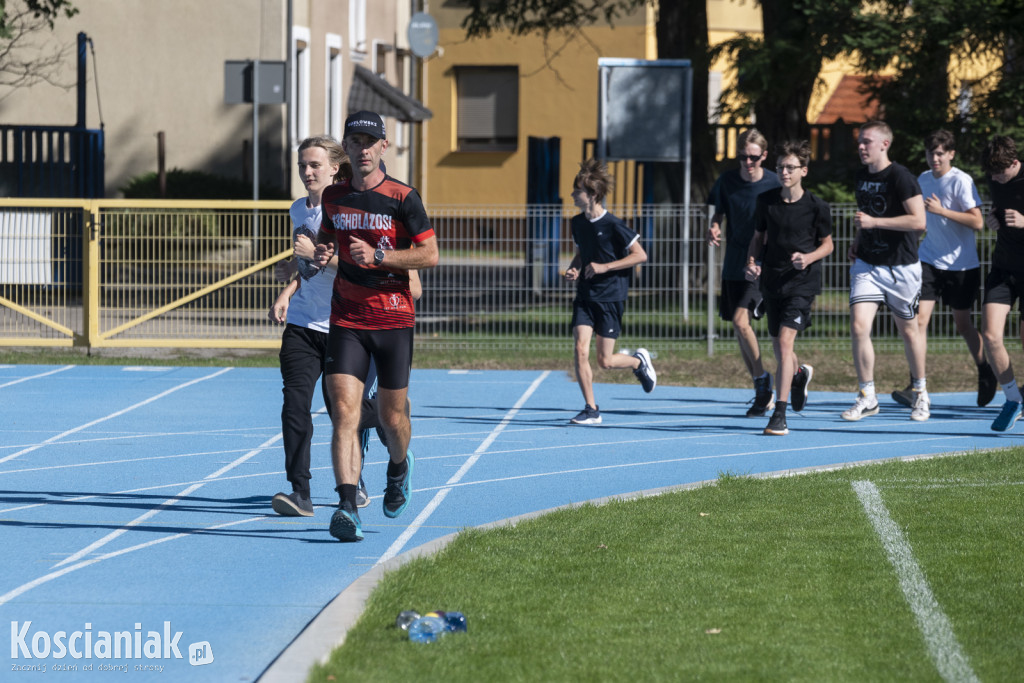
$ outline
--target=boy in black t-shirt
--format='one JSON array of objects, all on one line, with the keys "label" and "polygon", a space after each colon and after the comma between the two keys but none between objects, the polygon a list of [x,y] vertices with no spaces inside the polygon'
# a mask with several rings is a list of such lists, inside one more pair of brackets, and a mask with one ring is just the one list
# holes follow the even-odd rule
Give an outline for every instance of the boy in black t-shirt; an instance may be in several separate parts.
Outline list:
[{"label": "boy in black t-shirt", "polygon": [[764,431],[766,435],[788,435],[786,413],[791,389],[793,393],[792,407],[798,413],[804,407],[813,370],[810,365],[800,365],[794,349],[796,334],[810,326],[812,304],[821,287],[821,260],[833,252],[830,208],[827,203],[802,188],[802,180],[807,175],[811,149],[808,141],[783,143],[777,150],[777,171],[783,187],[762,193],[758,198],[754,237],[749,246],[745,275],[749,281],[760,280],[777,367],[775,409]]},{"label": "boy in black t-shirt", "polygon": [[572,196],[575,205],[583,212],[572,219],[571,230],[577,251],[565,274],[567,280],[577,282],[577,293],[573,305],[572,327],[575,346],[575,368],[577,379],[585,400],[585,408],[570,421],[575,424],[600,424],[601,416],[593,394],[593,376],[589,361],[590,340],[595,336],[599,367],[605,368],[631,368],[647,393],[651,392],[656,386],[656,376],[648,350],[640,348],[631,356],[614,353],[615,342],[621,331],[621,322],[628,291],[631,268],[647,260],[646,253],[639,243],[639,236],[621,220],[605,210],[604,201],[612,185],[612,179],[603,163],[592,159],[581,163],[581,169],[574,181]]},{"label": "boy in black t-shirt", "polygon": [[848,255],[853,262],[850,271],[850,304],[853,359],[858,379],[858,392],[854,405],[840,414],[844,420],[856,421],[879,412],[874,380],[874,352],[871,333],[875,318],[882,304],[890,309],[895,324],[902,338],[911,376],[914,396],[910,418],[916,421],[927,421],[930,416],[930,400],[926,389],[925,340],[916,319],[921,287],[921,267],[917,252],[918,239],[926,226],[925,205],[917,179],[908,169],[890,160],[888,154],[893,138],[891,128],[882,121],[863,124],[858,137],[858,154],[864,167],[855,176],[858,210],[854,218],[856,232]]},{"label": "boy in black t-shirt", "polygon": [[[983,316],[983,338],[986,354],[1004,391],[1005,401],[1000,413],[991,425],[992,430],[1002,432],[1012,428],[1021,415],[1023,400],[1015,379],[1012,364],[1004,344],[1003,335],[1006,322],[1014,303],[1024,298],[1024,167],[1018,159],[1016,145],[1010,137],[996,135],[982,152],[982,169],[989,178],[992,207],[986,219],[986,226],[997,231],[996,243],[992,253],[992,268],[984,283]],[[1018,329],[1024,342],[1024,323]]]}]

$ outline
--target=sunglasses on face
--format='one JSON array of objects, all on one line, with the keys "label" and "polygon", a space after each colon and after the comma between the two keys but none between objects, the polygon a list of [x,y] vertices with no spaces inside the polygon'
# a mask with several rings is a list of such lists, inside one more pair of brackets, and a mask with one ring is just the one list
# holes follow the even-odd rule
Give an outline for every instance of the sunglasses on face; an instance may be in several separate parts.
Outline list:
[{"label": "sunglasses on face", "polygon": [[763,154],[758,155],[738,155],[738,159],[742,161],[745,160],[751,162],[755,162],[762,158]]}]

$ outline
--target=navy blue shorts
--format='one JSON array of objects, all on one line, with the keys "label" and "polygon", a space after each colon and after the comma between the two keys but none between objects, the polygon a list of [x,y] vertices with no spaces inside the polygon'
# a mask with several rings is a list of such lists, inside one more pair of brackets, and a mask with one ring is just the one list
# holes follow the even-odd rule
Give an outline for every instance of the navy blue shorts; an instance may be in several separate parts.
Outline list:
[{"label": "navy blue shorts", "polygon": [[596,302],[574,300],[573,305],[572,328],[582,325],[592,327],[596,336],[613,339],[617,339],[621,335],[622,320],[625,302]]}]

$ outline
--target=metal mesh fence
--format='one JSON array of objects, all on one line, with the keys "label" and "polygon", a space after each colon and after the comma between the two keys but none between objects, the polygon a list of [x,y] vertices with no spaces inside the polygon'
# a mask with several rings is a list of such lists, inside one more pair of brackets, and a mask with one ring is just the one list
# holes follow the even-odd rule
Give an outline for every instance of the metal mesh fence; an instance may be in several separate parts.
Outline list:
[{"label": "metal mesh fence", "polygon": [[[151,346],[273,348],[279,343],[281,328],[269,322],[266,313],[283,285],[273,278],[273,264],[291,254],[288,202],[155,202],[43,200],[0,200],[0,345]],[[574,285],[562,277],[574,253],[569,227],[575,209],[559,205],[513,206],[428,206],[441,251],[439,267],[422,273],[424,295],[417,309],[417,346],[436,348],[563,348],[569,336]],[[706,245],[707,207],[655,206],[608,207],[639,233],[650,260],[635,269],[624,319],[622,345],[663,350],[733,344],[732,325],[718,318],[716,302],[723,251]],[[823,291],[816,300],[812,326],[801,334],[801,341],[849,349],[847,251],[852,237],[854,205],[833,205],[835,252],[823,263]],[[940,304],[932,317],[929,348],[961,348],[950,310]],[[876,318],[876,347],[902,348],[890,314]],[[977,238],[983,271],[987,272],[994,233],[986,230]],[[754,323],[760,339],[767,344],[766,323]],[[1008,327],[1016,331],[1019,317],[1014,313]]]}]

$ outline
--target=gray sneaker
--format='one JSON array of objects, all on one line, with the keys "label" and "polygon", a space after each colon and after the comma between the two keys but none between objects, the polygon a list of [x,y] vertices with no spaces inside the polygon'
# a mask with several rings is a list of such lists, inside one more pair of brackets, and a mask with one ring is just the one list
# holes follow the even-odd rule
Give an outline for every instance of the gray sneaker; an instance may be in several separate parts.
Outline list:
[{"label": "gray sneaker", "polygon": [[274,495],[271,502],[272,508],[278,514],[284,516],[300,516],[309,517],[314,516],[314,510],[309,497],[305,497],[298,492],[293,492],[287,495],[280,492]]},{"label": "gray sneaker", "polygon": [[359,508],[364,508],[369,506],[370,500],[366,486],[362,476],[360,477],[356,494],[356,506]]},{"label": "gray sneaker", "polygon": [[571,423],[583,425],[600,424],[602,420],[599,410],[596,406],[592,408],[588,403],[581,412],[570,420]]}]

